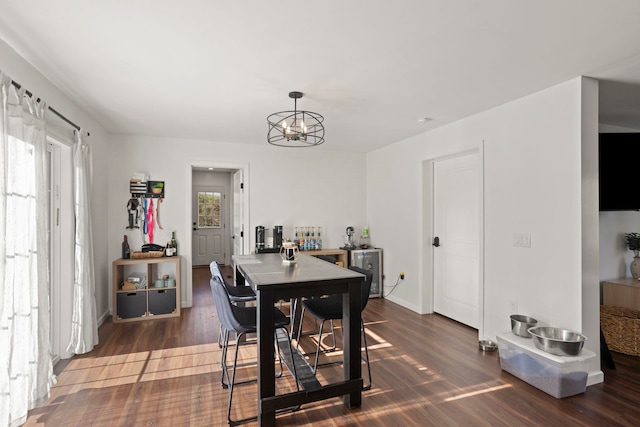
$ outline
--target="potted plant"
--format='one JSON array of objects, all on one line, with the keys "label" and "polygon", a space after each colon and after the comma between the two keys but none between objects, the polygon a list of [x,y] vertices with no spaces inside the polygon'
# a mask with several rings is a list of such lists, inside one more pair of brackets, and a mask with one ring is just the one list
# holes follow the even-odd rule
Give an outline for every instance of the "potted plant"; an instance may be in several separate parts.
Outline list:
[{"label": "potted plant", "polygon": [[634,259],[630,265],[631,274],[634,279],[640,280],[640,233],[625,233],[625,241],[629,249],[634,252]]},{"label": "potted plant", "polygon": [[634,257],[639,257],[640,255],[640,233],[625,233],[625,240],[629,250],[632,250],[634,253]]},{"label": "potted plant", "polygon": [[162,182],[157,182],[152,188],[152,193],[154,194],[158,194],[162,193],[164,187],[164,183]]}]

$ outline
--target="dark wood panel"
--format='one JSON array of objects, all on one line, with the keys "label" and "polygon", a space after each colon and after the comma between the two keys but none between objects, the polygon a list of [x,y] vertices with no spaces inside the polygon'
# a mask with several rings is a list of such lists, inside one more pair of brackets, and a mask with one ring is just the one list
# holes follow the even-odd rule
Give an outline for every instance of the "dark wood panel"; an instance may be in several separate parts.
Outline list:
[{"label": "dark wood panel", "polygon": [[[438,315],[419,315],[384,299],[372,299],[363,314],[367,327],[374,388],[363,393],[362,407],[349,411],[339,398],[305,405],[298,412],[278,415],[277,424],[284,426],[314,425],[319,426],[347,425],[352,426],[449,426],[453,425],[478,426],[530,426],[547,425],[580,426],[637,425],[640,418],[640,358],[613,353],[617,371],[604,368],[606,383],[589,387],[584,394],[562,399],[556,399],[501,370],[497,353],[484,353],[477,350],[477,331]],[[107,320],[99,329],[100,343],[90,354],[79,356],[56,366],[58,381],[45,405],[31,411],[25,426],[226,426],[227,390],[220,387],[220,351],[216,342],[219,327],[209,286],[209,268],[195,268],[194,273],[194,307],[182,311],[181,317],[134,323],[114,324]],[[234,398],[234,416],[239,419],[256,413],[256,384],[238,386]],[[325,382],[342,378],[340,366],[320,368],[318,381]],[[292,389],[292,380],[286,375],[276,382],[279,393],[286,393]],[[245,346],[241,354],[244,360],[255,360],[255,346]],[[312,352],[314,343],[311,336],[301,339],[303,349]],[[255,374],[255,367],[247,366],[238,372],[244,379]],[[322,356],[326,360],[342,357],[339,351]],[[230,276],[230,269],[223,267],[223,275]]]}]

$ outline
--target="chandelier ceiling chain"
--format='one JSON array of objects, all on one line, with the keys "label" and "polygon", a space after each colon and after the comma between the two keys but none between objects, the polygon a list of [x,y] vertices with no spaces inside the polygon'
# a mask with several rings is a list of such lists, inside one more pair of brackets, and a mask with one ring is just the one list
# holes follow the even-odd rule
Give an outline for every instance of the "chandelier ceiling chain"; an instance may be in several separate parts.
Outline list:
[{"label": "chandelier ceiling chain", "polygon": [[297,100],[303,97],[303,93],[298,91],[291,91],[288,96],[294,100],[294,111],[283,111],[271,114],[266,118],[269,126],[267,139],[270,144],[285,147],[309,147],[319,145],[324,142],[324,117],[318,113],[302,110],[297,110]]}]

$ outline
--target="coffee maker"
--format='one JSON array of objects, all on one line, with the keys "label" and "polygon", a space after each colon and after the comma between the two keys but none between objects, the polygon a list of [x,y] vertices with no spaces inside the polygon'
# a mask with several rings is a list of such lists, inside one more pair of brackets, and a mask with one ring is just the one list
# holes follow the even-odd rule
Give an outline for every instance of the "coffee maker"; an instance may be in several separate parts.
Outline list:
[{"label": "coffee maker", "polygon": [[265,248],[265,227],[263,226],[256,226],[256,249],[258,252],[263,249]]},{"label": "coffee maker", "polygon": [[274,248],[279,250],[282,246],[283,234],[283,226],[280,225],[276,225],[273,230],[273,246]]},{"label": "coffee maker", "polygon": [[256,226],[256,253],[265,253],[278,252],[282,246],[283,238],[283,226],[279,225],[268,229],[263,226]]}]

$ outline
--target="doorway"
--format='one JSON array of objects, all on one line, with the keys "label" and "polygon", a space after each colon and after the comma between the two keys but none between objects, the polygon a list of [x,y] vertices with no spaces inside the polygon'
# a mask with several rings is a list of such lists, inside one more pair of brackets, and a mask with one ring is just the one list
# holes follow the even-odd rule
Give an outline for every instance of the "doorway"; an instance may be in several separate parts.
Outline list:
[{"label": "doorway", "polygon": [[[232,163],[208,161],[188,161],[187,166],[187,193],[192,195],[199,182],[196,174],[201,172],[223,176],[227,186],[226,195],[226,236],[221,243],[227,245],[224,251],[226,254],[224,264],[232,265],[233,255],[249,254],[249,239],[245,232],[249,227],[249,199],[248,195],[249,165],[245,163]],[[187,230],[183,254],[185,261],[185,283],[181,300],[183,307],[191,307],[193,303],[193,267],[200,265],[208,265],[213,259],[198,258],[194,250],[193,223],[198,213],[191,202],[187,208],[186,224]]]},{"label": "doorway", "polygon": [[213,260],[222,265],[229,264],[231,241],[230,228],[228,224],[230,216],[230,205],[227,195],[229,191],[230,179],[230,174],[226,172],[206,171],[194,170],[192,180],[192,266],[198,266],[209,265]]}]

